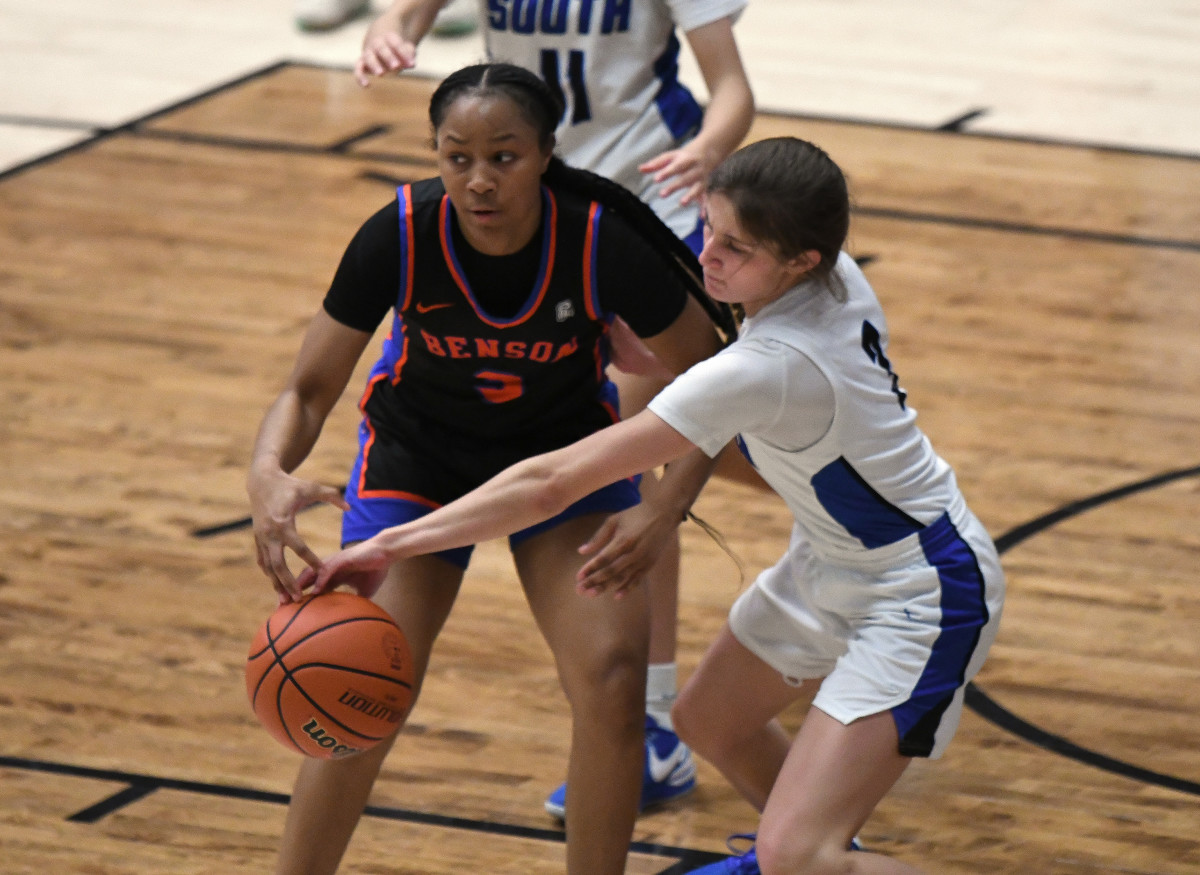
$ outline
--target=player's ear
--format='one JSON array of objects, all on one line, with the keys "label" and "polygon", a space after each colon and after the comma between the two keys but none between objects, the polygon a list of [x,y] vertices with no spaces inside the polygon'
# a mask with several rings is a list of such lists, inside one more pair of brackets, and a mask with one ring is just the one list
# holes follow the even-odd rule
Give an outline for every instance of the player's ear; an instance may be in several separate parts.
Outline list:
[{"label": "player's ear", "polygon": [[787,266],[801,275],[809,272],[817,266],[821,260],[821,254],[815,249],[802,252],[786,262]]}]

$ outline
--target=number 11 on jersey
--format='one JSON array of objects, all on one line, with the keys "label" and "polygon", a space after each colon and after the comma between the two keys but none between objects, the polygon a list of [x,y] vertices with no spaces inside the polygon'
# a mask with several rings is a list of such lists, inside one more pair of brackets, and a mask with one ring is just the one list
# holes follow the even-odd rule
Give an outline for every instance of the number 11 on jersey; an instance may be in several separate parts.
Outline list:
[{"label": "number 11 on jersey", "polygon": [[567,100],[563,88],[564,80],[558,49],[541,49],[541,76],[547,84],[571,111],[570,124],[574,125],[591,119],[590,106],[586,92],[584,51],[576,49],[568,50],[565,73],[565,83],[570,92],[571,100]]}]

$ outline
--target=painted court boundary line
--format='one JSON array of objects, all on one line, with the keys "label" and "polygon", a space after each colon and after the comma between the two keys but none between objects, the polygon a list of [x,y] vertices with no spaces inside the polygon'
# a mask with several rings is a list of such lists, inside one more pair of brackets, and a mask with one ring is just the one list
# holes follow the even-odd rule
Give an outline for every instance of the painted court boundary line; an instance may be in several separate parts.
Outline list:
[{"label": "painted court boundary line", "polygon": [[[98,769],[20,757],[0,756],[0,768],[9,768],[126,784],[125,788],[67,817],[70,823],[95,823],[112,813],[158,790],[166,790],[281,805],[287,805],[291,797],[287,794],[214,783],[175,779],[118,770]],[[565,831],[545,829],[441,815],[411,809],[368,805],[363,816],[525,839],[565,843]],[[654,843],[634,841],[630,846],[630,852],[672,858],[678,861],[657,875],[675,875],[722,858],[727,855]]]}]

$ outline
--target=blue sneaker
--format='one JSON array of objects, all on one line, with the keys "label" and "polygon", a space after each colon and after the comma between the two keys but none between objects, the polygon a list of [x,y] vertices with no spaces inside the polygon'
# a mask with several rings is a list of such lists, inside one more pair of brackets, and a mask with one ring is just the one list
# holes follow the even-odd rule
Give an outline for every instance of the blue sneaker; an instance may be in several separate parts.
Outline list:
[{"label": "blue sneaker", "polygon": [[735,843],[748,841],[753,843],[756,834],[736,834],[727,839],[727,845],[734,855],[691,871],[688,875],[760,875],[761,871],[757,861],[755,849],[752,845],[748,851],[739,855],[736,851]]},{"label": "blue sneaker", "polygon": [[[639,804],[639,811],[683,797],[695,789],[695,767],[690,750],[673,731],[660,726],[652,716],[647,715],[645,727],[646,751],[641,798]],[[562,784],[551,793],[544,803],[545,811],[561,821],[565,817],[566,784]]]},{"label": "blue sneaker", "polygon": [[[727,839],[727,845],[734,855],[691,871],[688,875],[761,875],[761,871],[757,861],[755,848],[751,846],[749,850],[740,855],[736,853],[735,842],[755,841],[755,834],[736,834]],[[863,848],[856,836],[851,841],[849,849],[862,852]]]}]

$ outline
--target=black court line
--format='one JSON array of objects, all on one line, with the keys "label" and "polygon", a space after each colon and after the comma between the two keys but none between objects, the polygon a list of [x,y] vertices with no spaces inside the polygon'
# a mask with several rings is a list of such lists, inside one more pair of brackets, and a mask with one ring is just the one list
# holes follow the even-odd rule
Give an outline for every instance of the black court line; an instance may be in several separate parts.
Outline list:
[{"label": "black court line", "polygon": [[[1200,783],[1152,771],[1089,749],[1047,731],[1021,718],[997,703],[972,681],[965,690],[965,703],[975,713],[1002,729],[1040,747],[1092,767],[1138,781],[1193,795],[1200,796]],[[1163,473],[1076,501],[1017,527],[996,539],[995,543],[1001,553],[1065,520],[1133,494],[1146,491],[1183,479],[1200,476],[1200,465]]]},{"label": "black court line", "polygon": [[[192,537],[199,538],[208,538],[234,531],[250,528],[253,522],[252,517],[246,516],[226,522],[194,529],[191,533]],[[317,507],[326,502],[314,501],[298,509],[297,513]],[[337,488],[344,494],[345,485]]]},{"label": "black court line", "polygon": [[958,133],[964,131],[968,123],[986,114],[988,110],[984,108],[975,108],[964,113],[936,127],[936,130],[944,132],[953,132]]},{"label": "black court line", "polygon": [[1039,225],[889,208],[882,208],[858,205],[853,208],[853,214],[916,223],[922,223],[1026,235],[1033,235],[1125,246],[1156,249],[1167,249],[1200,253],[1200,240],[1188,240],[1091,231],[1058,226]]},{"label": "black court line", "polygon": [[[174,779],[117,770],[99,769],[20,757],[0,756],[0,768],[9,768],[126,784],[126,788],[98,803],[68,817],[70,822],[93,823],[157,790],[166,790],[281,805],[291,802],[288,794],[214,783]],[[442,815],[405,808],[367,805],[364,816],[388,820],[539,841],[565,843],[565,832],[561,829],[546,829]],[[634,841],[630,845],[631,852],[675,859],[675,863],[657,875],[675,875],[723,858],[727,855],[655,843]]]},{"label": "black court line", "polygon": [[87,149],[116,134],[127,132],[138,126],[153,120],[270,74],[291,65],[290,61],[282,60],[268,64],[263,67],[215,86],[119,125],[110,127],[102,126],[95,127],[95,135],[82,141],[37,157],[0,172],[0,182],[71,154]]},{"label": "black court line", "polygon": [[90,121],[51,118],[22,115],[0,114],[0,125],[4,125],[16,127],[26,127],[38,129],[73,130],[94,132],[104,130],[103,126]]},{"label": "black court line", "polygon": [[[115,127],[97,128],[94,136],[0,172],[0,181],[91,146],[118,133],[220,147],[311,154],[357,161],[370,160],[414,165],[426,163],[412,157],[383,152],[349,151],[356,142],[377,136],[387,126],[378,126],[344,140],[323,146],[310,146],[270,139],[241,138],[147,129],[148,123],[214,96],[289,67],[327,70],[350,73],[350,67],[281,60]],[[858,205],[854,209],[857,214],[907,221],[1081,240],[1117,245],[1200,252],[1200,241],[1102,232],[882,208]],[[797,120],[810,120],[874,128],[901,130],[938,135],[979,138],[1074,149],[1083,148],[1104,152],[1195,161],[1200,159],[1200,155],[1099,145],[1088,143],[964,131],[961,126],[985,111],[978,108],[937,128],[842,117],[772,111],[761,111],[761,116]],[[418,78],[435,79],[415,74],[405,74]]]}]

